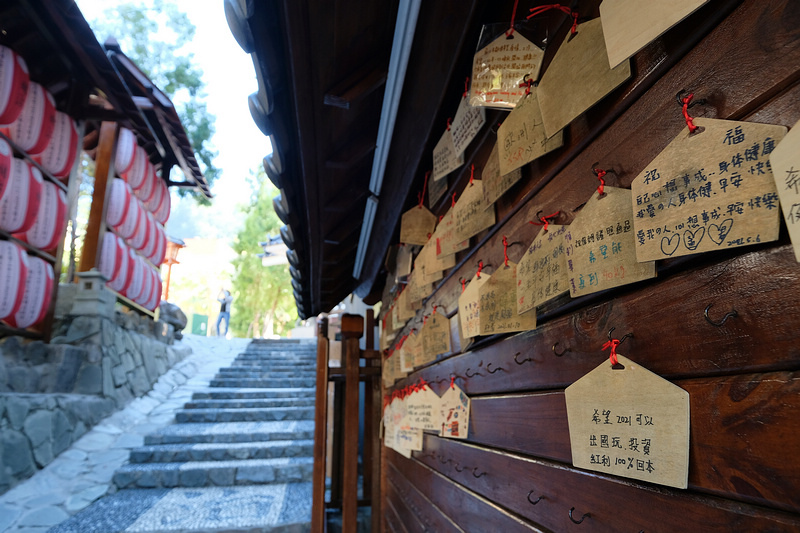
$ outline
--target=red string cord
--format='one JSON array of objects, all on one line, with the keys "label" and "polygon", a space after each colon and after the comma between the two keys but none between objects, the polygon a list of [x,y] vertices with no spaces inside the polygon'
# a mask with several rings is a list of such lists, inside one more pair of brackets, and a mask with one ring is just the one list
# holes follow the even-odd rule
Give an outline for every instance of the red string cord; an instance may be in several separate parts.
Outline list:
[{"label": "red string cord", "polygon": [[418,207],[422,209],[425,196],[427,185],[428,179],[431,173],[431,171],[427,171],[425,175],[424,181],[423,188],[421,193],[418,193],[418,198],[419,202]]},{"label": "red string cord", "polygon": [[480,277],[482,270],[483,266],[483,262],[481,261],[479,261],[478,268],[476,275],[477,279],[480,279]]},{"label": "red string cord", "polygon": [[468,90],[469,82],[470,79],[468,75],[465,80],[463,96],[463,98],[467,98],[468,94]]},{"label": "red string cord", "polygon": [[612,339],[603,344],[602,350],[604,351],[610,348],[610,356],[609,358],[612,365],[617,365],[618,363],[617,353],[616,350],[620,343],[620,339]]},{"label": "red string cord", "polygon": [[462,278],[461,278],[462,292],[462,293],[465,292],[466,284],[466,280]]},{"label": "red string cord", "polygon": [[600,184],[597,189],[597,190],[601,197],[604,193],[605,180],[603,178],[607,173],[607,171],[600,169],[593,169],[597,177],[600,182]]},{"label": "red string cord", "polygon": [[525,87],[526,90],[525,93],[526,96],[531,94],[531,88],[534,82],[532,80],[528,79],[527,78],[527,74],[521,83],[520,81],[519,86],[520,88]]},{"label": "red string cord", "polygon": [[446,130],[449,131],[451,130],[451,126],[452,118],[448,118],[447,121],[447,125]]},{"label": "red string cord", "polygon": [[685,97],[681,100],[683,104],[682,107],[683,115],[689,129],[690,133],[694,133],[698,128],[693,122],[694,118],[689,115],[688,110],[689,105],[694,95],[695,94],[691,93]]},{"label": "red string cord", "polygon": [[452,196],[452,200],[451,207],[455,207],[456,203],[456,192],[454,192]]},{"label": "red string cord", "polygon": [[573,17],[573,23],[570,31],[572,35],[577,34],[578,12],[572,10],[568,7],[557,4],[553,4],[549,5],[544,5],[529,9],[531,14],[526,18],[528,19],[552,9],[557,9],[568,15]]},{"label": "red string cord", "polygon": [[471,173],[470,178],[469,185],[472,186],[474,182],[474,164],[472,164],[471,167]]},{"label": "red string cord", "polygon": [[510,39],[513,35],[514,31],[514,25],[518,3],[519,0],[515,0],[512,12],[512,15],[509,28],[506,32],[506,37]]},{"label": "red string cord", "polygon": [[557,217],[560,213],[560,210],[552,214],[540,217],[540,222],[529,221],[529,223],[535,225],[540,226],[544,226],[543,231],[545,234],[548,230],[549,224],[549,219]]},{"label": "red string cord", "polygon": [[433,311],[432,314],[435,315],[437,311],[438,305],[434,305],[433,307]]},{"label": "red string cord", "polygon": [[508,263],[509,259],[507,253],[508,244],[506,236],[504,234],[503,241],[502,239],[504,251],[503,249],[504,257],[504,263],[505,267],[508,267]]},{"label": "red string cord", "polygon": [[456,376],[451,376],[451,379],[450,386],[453,390],[455,388],[454,383],[456,378],[454,377]]}]

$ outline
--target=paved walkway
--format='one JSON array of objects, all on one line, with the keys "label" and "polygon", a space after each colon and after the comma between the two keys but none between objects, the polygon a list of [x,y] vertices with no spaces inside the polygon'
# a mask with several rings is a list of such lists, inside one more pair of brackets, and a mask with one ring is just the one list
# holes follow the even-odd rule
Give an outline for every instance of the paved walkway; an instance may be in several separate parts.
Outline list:
[{"label": "paved walkway", "polygon": [[[175,420],[175,414],[196,392],[205,391],[220,367],[226,366],[250,343],[249,339],[226,340],[185,335],[182,343],[192,348],[193,353],[162,376],[147,395],[131,402],[128,406],[105,419],[34,476],[0,496],[0,532],[17,533],[42,533],[85,508],[107,493],[112,485],[112,476],[128,459],[132,449],[143,445],[145,436],[169,425]],[[97,529],[105,533],[111,530]]]}]

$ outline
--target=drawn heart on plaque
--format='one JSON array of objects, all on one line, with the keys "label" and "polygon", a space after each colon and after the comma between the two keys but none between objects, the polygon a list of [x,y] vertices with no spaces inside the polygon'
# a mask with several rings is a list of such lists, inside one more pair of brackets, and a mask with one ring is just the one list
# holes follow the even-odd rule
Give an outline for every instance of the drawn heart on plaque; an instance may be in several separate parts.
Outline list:
[{"label": "drawn heart on plaque", "polygon": [[693,232],[690,230],[686,230],[684,233],[684,243],[687,249],[692,250],[690,251],[696,250],[705,235],[705,227],[701,227]]},{"label": "drawn heart on plaque", "polygon": [[709,224],[709,235],[713,242],[714,242],[718,245],[722,244],[724,240],[730,232],[732,228],[733,222],[733,218],[728,218],[721,222],[719,225],[715,224]]},{"label": "drawn heart on plaque", "polygon": [[661,242],[661,250],[664,255],[670,256],[675,253],[680,243],[680,234],[675,234],[671,237],[663,236]]}]

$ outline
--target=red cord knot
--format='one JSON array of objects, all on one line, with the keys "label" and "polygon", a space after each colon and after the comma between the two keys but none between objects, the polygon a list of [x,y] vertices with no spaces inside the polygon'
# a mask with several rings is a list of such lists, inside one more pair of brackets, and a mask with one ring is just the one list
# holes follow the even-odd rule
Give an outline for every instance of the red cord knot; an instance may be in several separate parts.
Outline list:
[{"label": "red cord knot", "polygon": [[449,118],[447,120],[447,125],[446,130],[449,131],[451,130],[451,124],[452,120],[453,119]]},{"label": "red cord knot", "polygon": [[474,164],[472,164],[471,167],[471,171],[469,184],[471,187],[474,183]]},{"label": "red cord knot", "polygon": [[462,288],[462,293],[465,292],[466,284],[466,280],[463,278],[460,279],[460,280]]},{"label": "red cord knot", "polygon": [[602,348],[603,351],[610,348],[610,356],[609,358],[612,365],[618,365],[617,351],[616,350],[620,343],[620,339],[612,339],[606,342],[605,342]]},{"label": "red cord knot", "polygon": [[529,80],[528,75],[527,73],[524,77],[522,82],[520,82],[518,86],[521,88],[525,88],[526,89],[525,94],[526,96],[531,94],[531,88],[534,82],[530,79]]},{"label": "red cord knot", "polygon": [[512,15],[509,28],[505,33],[507,38],[512,38],[514,31],[514,26],[518,4],[519,0],[515,0],[512,12]]},{"label": "red cord knot", "polygon": [[433,305],[433,310],[432,314],[435,315],[437,311],[438,305]]},{"label": "red cord knot", "polygon": [[600,184],[597,189],[600,196],[604,195],[604,190],[605,182],[604,177],[608,172],[602,169],[595,168],[593,171],[597,177],[600,182]]},{"label": "red cord knot", "polygon": [[531,14],[526,18],[528,19],[553,9],[559,10],[573,18],[573,23],[570,31],[572,35],[576,35],[579,14],[568,7],[557,4],[552,4],[550,5],[544,5],[532,8],[529,10]]},{"label": "red cord knot", "polygon": [[550,221],[548,220],[556,217],[560,214],[560,210],[550,215],[543,216],[539,218],[540,222],[529,221],[529,223],[535,225],[539,226],[543,226],[543,233],[547,233]]},{"label": "red cord knot", "polygon": [[456,378],[455,376],[451,376],[450,387],[450,388],[455,389],[454,383]]},{"label": "red cord knot", "polygon": [[507,254],[508,242],[506,237],[504,234],[502,241],[503,244],[504,262],[505,267],[508,267],[508,263],[509,259]]},{"label": "red cord knot", "polygon": [[470,79],[468,75],[465,80],[464,87],[463,98],[467,98],[468,94],[469,81]]},{"label": "red cord knot", "polygon": [[421,193],[418,193],[418,198],[419,202],[418,207],[422,209],[425,196],[427,185],[428,179],[431,173],[431,171],[427,171],[425,175],[423,187]]},{"label": "red cord knot", "polygon": [[476,275],[476,278],[479,279],[481,278],[481,274],[483,267],[483,262],[481,261],[479,261],[478,267]]},{"label": "red cord knot", "polygon": [[[455,191],[452,196],[452,200],[451,207],[455,207],[456,203],[456,197],[457,193]],[[441,222],[441,219],[440,220]]]},{"label": "red cord knot", "polygon": [[688,111],[689,105],[694,95],[692,92],[685,97],[681,99],[682,105],[682,109],[683,115],[688,127],[690,134],[695,132],[699,128],[693,122],[694,118],[689,115]]}]

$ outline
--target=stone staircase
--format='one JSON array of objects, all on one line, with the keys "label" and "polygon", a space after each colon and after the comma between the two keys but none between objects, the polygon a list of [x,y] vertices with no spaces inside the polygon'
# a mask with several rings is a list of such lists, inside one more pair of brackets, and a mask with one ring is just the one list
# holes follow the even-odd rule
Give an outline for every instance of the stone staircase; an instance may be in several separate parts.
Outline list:
[{"label": "stone staircase", "polygon": [[128,462],[113,474],[113,483],[119,491],[105,500],[117,498],[128,507],[132,495],[163,494],[132,523],[116,531],[307,531],[309,527],[313,462],[314,396],[316,352],[312,341],[260,341],[256,340],[227,368],[220,369],[205,391],[194,393],[191,400],[175,413],[175,423],[147,435],[143,446],[132,449]]}]

